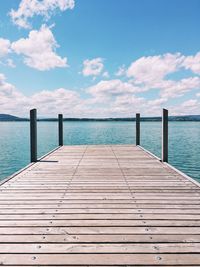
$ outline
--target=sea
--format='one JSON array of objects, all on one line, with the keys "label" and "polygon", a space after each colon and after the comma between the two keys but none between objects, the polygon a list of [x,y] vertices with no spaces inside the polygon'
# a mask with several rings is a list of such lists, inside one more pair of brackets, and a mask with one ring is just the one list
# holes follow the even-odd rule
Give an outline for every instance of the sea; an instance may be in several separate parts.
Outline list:
[{"label": "sea", "polygon": [[[135,122],[129,121],[64,121],[64,145],[105,144],[135,144]],[[200,122],[188,122],[174,121],[169,123],[169,163],[193,178],[200,182]],[[25,166],[30,162],[30,141],[29,122],[0,122],[0,178],[1,180],[11,175]],[[157,156],[161,158],[161,142],[162,138],[161,134],[162,130],[162,126],[161,122],[141,122],[141,146],[142,146]],[[38,122],[38,158],[58,146],[58,127],[57,122],[52,121],[48,122]]]}]

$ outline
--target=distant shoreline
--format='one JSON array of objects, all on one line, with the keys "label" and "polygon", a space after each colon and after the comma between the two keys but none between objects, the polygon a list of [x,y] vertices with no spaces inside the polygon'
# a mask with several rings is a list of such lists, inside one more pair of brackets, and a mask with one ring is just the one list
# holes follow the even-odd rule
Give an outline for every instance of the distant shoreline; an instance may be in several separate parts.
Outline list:
[{"label": "distant shoreline", "polygon": [[[106,121],[110,122],[115,121],[135,121],[135,118],[65,118],[62,120],[67,121],[95,121]],[[169,116],[169,121],[200,121],[200,115],[186,115],[184,116]],[[0,121],[29,121],[29,119],[27,118],[22,118],[7,114],[0,114]],[[141,117],[141,121],[152,122],[160,121],[163,119],[160,117]],[[38,121],[42,121],[51,122],[57,121],[57,118],[38,118]]]}]

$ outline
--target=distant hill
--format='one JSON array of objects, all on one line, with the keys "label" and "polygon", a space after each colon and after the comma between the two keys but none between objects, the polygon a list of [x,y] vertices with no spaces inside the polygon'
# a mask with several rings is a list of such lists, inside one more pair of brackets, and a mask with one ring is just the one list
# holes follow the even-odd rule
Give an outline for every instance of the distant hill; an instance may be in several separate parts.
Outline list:
[{"label": "distant hill", "polygon": [[[135,121],[135,118],[65,118],[62,120],[67,121]],[[169,116],[169,121],[200,121],[200,115],[187,115],[185,116]],[[162,119],[162,117],[141,117],[141,121],[151,121],[149,122],[156,121],[161,121]],[[37,119],[40,121],[57,121],[57,118],[43,118],[41,119]]]},{"label": "distant hill", "polygon": [[29,119],[26,119],[15,116],[7,114],[0,114],[0,121],[26,121]]},{"label": "distant hill", "polygon": [[[135,121],[135,118],[64,118],[64,121]],[[169,121],[200,121],[200,115],[187,115],[185,116],[169,116]],[[15,116],[7,114],[0,114],[0,121],[29,121],[29,119],[27,118],[22,118]],[[160,121],[163,119],[160,117],[141,117],[141,121]],[[39,118],[38,121],[57,121],[57,118]]]},{"label": "distant hill", "polygon": [[172,121],[200,121],[200,115],[189,115],[185,116],[169,116],[169,120]]}]

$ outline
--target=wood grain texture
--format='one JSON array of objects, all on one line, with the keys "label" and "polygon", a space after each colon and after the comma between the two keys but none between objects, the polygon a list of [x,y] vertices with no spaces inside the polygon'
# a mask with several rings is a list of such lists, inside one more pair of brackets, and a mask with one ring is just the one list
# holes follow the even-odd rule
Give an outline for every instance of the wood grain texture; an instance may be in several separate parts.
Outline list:
[{"label": "wood grain texture", "polygon": [[5,266],[125,266],[186,266],[200,266],[200,187],[140,148],[132,145],[94,145],[89,146],[63,146],[56,150],[0,186],[0,265]]}]

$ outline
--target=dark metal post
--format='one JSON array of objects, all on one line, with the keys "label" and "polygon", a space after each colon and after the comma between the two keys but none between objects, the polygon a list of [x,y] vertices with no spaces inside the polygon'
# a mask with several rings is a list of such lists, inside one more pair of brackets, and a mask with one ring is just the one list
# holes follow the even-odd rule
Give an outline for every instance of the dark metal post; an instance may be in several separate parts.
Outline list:
[{"label": "dark metal post", "polygon": [[60,114],[58,116],[58,130],[59,142],[59,146],[63,146],[63,116],[64,115]]},{"label": "dark metal post", "polygon": [[136,116],[136,145],[140,145],[140,113],[137,113]]},{"label": "dark metal post", "polygon": [[37,160],[37,111],[36,109],[32,109],[31,111],[30,109],[30,144],[31,162],[36,162]]},{"label": "dark metal post", "polygon": [[164,162],[168,162],[168,110],[164,109],[163,108],[162,121],[162,161]]}]

